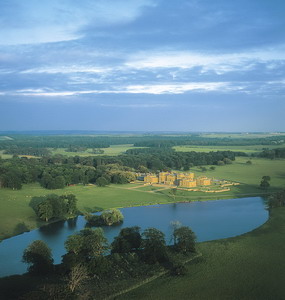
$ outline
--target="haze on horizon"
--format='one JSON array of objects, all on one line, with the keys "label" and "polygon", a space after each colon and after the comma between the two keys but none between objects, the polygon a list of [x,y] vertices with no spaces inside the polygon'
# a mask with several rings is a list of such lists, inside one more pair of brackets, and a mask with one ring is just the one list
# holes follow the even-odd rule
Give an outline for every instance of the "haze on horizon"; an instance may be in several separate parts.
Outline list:
[{"label": "haze on horizon", "polygon": [[269,1],[265,0],[216,1],[204,0],[136,0],[61,0],[39,1],[5,0],[0,2],[0,131],[11,130],[72,130],[137,131],[189,131],[256,132],[285,131],[284,113],[285,109],[285,2],[280,0]]}]

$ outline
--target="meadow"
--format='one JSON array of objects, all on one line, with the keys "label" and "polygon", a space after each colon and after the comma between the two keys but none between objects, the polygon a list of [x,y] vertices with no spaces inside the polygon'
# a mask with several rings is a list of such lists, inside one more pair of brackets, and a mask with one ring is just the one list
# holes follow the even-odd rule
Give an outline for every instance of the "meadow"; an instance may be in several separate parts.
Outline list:
[{"label": "meadow", "polygon": [[20,233],[24,228],[33,229],[45,224],[46,223],[38,220],[33,210],[29,205],[31,198],[37,196],[43,196],[49,194],[56,194],[61,195],[67,193],[75,194],[78,200],[77,207],[82,212],[92,212],[104,209],[146,205],[171,202],[171,198],[166,195],[150,193],[127,188],[132,184],[126,185],[113,185],[106,187],[99,187],[92,185],[86,186],[80,185],[67,187],[63,189],[51,190],[44,189],[37,184],[30,184],[25,186],[20,190],[0,189],[0,239],[6,238]]},{"label": "meadow", "polygon": [[285,244],[285,207],[272,209],[269,220],[263,225],[253,231],[237,237],[196,244],[198,251],[202,253],[202,258],[186,265],[187,269],[187,275],[174,277],[167,275],[157,279],[132,291],[117,298],[118,299],[153,299],[157,300],[162,299],[209,299],[218,300],[229,299],[235,300],[243,299],[254,300],[269,299],[280,300],[285,298],[284,277],[285,262],[284,258]]},{"label": "meadow", "polygon": [[94,154],[92,153],[92,149],[90,148],[85,151],[79,152],[69,152],[65,151],[65,148],[51,149],[52,155],[61,154],[59,155],[74,156],[80,156],[84,157],[89,156],[101,156],[99,155],[115,156],[120,155],[124,153],[128,150],[130,149],[143,148],[141,147],[134,147],[133,144],[123,144],[119,145],[110,145],[110,147],[106,148],[99,148],[105,152],[102,154]]},{"label": "meadow", "polygon": [[252,158],[251,160],[252,164],[245,163],[250,159],[247,157],[237,157],[233,164],[226,165],[222,166],[214,166],[217,167],[213,171],[208,169],[207,171],[203,172],[197,167],[191,169],[197,176],[202,175],[212,178],[224,179],[239,182],[244,184],[251,185],[259,186],[262,176],[271,176],[270,184],[272,188],[285,188],[285,159],[280,159],[272,160],[260,158]]}]

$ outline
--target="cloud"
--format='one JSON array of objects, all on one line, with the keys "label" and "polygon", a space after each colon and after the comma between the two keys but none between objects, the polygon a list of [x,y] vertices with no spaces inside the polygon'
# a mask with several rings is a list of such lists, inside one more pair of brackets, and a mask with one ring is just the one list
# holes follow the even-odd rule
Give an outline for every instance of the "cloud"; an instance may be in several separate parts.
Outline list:
[{"label": "cloud", "polygon": [[17,0],[0,2],[0,45],[8,45],[31,44],[67,41],[78,39],[85,35],[85,30],[95,28],[131,22],[140,16],[144,7],[154,6],[154,1],[150,0],[139,0],[135,1],[127,0],[99,0],[95,1],[89,0],[80,1],[74,0],[53,0],[45,1],[31,0],[27,1]]},{"label": "cloud", "polygon": [[169,84],[146,85],[135,85],[129,86],[125,89],[127,93],[142,94],[180,94],[191,91],[221,91],[227,89],[229,89],[229,84],[225,82],[196,82],[194,83]]},{"label": "cloud", "polygon": [[168,51],[146,52],[141,53],[131,56],[126,64],[127,67],[140,70],[145,69],[164,69],[168,68],[187,69],[191,69],[197,67],[202,67],[201,73],[212,71],[216,72],[218,75],[235,71],[247,71],[254,68],[255,63],[264,62],[262,63],[281,61],[285,61],[285,46],[281,47],[272,49],[257,50],[245,52],[226,54],[228,53],[220,54],[204,53],[185,51]]},{"label": "cloud", "polygon": [[19,73],[24,74],[40,74],[44,73],[49,74],[57,74],[62,73],[60,74],[80,73],[95,73],[99,74],[108,72],[114,69],[108,67],[88,66],[70,65],[66,65],[64,66],[44,67],[39,67],[37,68],[24,70]]},{"label": "cloud", "polygon": [[194,91],[203,92],[209,92],[218,91],[222,92],[236,90],[241,90],[244,88],[241,86],[232,86],[226,82],[192,82],[190,83],[162,84],[150,85],[151,84],[141,85],[131,85],[116,87],[107,90],[105,89],[83,90],[61,91],[55,91],[51,89],[22,89],[20,90],[3,92],[2,95],[22,96],[26,96],[47,97],[59,97],[74,96],[92,94],[151,94],[155,95],[168,94],[182,94],[188,92]]},{"label": "cloud", "polygon": [[105,107],[125,108],[144,109],[161,108],[165,108],[170,106],[169,104],[163,103],[139,103],[131,104],[133,103],[121,104],[109,103],[111,104],[102,103],[104,104],[100,104],[100,106]]}]

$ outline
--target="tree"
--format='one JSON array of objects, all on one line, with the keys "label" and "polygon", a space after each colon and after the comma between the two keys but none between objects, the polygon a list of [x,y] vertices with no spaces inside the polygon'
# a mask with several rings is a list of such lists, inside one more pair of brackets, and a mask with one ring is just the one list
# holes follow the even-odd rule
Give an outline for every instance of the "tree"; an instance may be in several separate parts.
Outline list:
[{"label": "tree", "polygon": [[43,197],[33,197],[30,202],[30,205],[34,210],[39,218],[43,220],[48,221],[52,218],[63,218],[67,215],[74,215],[77,211],[76,205],[77,201],[76,196],[72,194],[59,196],[54,194],[50,194]]},{"label": "tree", "polygon": [[70,273],[68,277],[68,283],[67,285],[71,292],[73,293],[75,290],[75,289],[79,288],[86,279],[88,279],[88,275],[87,270],[85,266],[81,264],[75,265],[77,266],[72,267]]},{"label": "tree", "polygon": [[285,206],[285,190],[278,192],[274,194],[269,197],[268,198],[268,207],[271,208]]},{"label": "tree", "polygon": [[36,240],[30,244],[24,251],[22,259],[24,263],[26,263],[30,265],[29,270],[29,272],[43,274],[49,272],[51,269],[53,264],[53,260],[51,250],[46,244],[46,243],[40,240]]},{"label": "tree", "polygon": [[143,255],[145,259],[148,263],[152,263],[161,262],[165,261],[167,257],[166,248],[165,237],[164,233],[159,230],[155,228],[149,228],[144,231],[142,235],[143,237],[142,243],[143,249]]},{"label": "tree", "polygon": [[225,164],[232,164],[232,160],[228,158],[224,158],[223,160]]},{"label": "tree", "polygon": [[111,246],[112,246],[112,253],[128,253],[134,250],[136,250],[141,246],[141,242],[140,227],[136,226],[132,227],[123,228],[120,232],[119,235],[115,238]]},{"label": "tree", "polygon": [[172,195],[174,202],[176,200],[177,190],[177,188],[173,188],[168,192]]},{"label": "tree", "polygon": [[266,190],[267,189],[270,187],[270,183],[269,182],[271,178],[269,177],[271,176],[263,176],[261,182],[260,181],[260,186],[261,188]]},{"label": "tree", "polygon": [[264,176],[263,175],[262,180],[270,181],[271,179],[271,177],[269,176]]},{"label": "tree", "polygon": [[102,228],[98,228],[94,229],[86,228],[75,234],[68,237],[65,243],[65,247],[68,253],[74,253],[80,261],[88,262],[93,258],[97,256],[103,255],[109,248],[108,244],[103,232]]},{"label": "tree", "polygon": [[66,199],[67,199],[67,213],[70,215],[74,215],[77,211],[77,200],[75,195],[74,194],[70,194],[66,196],[62,196]]},{"label": "tree", "polygon": [[114,224],[116,224],[122,222],[124,218],[120,210],[116,209],[112,209],[105,211],[101,214],[101,218],[103,222],[104,225],[106,225],[110,226]]},{"label": "tree", "polygon": [[195,244],[196,236],[194,232],[188,227],[186,226],[181,226],[183,227],[175,228],[173,233],[174,241],[174,248],[179,252],[185,253],[190,252],[195,252]]},{"label": "tree", "polygon": [[97,186],[103,187],[109,184],[106,178],[104,177],[99,177],[96,181]]},{"label": "tree", "polygon": [[52,205],[49,201],[45,201],[41,203],[40,203],[38,207],[38,214],[39,218],[47,222],[49,221],[49,219],[53,217],[53,209]]}]

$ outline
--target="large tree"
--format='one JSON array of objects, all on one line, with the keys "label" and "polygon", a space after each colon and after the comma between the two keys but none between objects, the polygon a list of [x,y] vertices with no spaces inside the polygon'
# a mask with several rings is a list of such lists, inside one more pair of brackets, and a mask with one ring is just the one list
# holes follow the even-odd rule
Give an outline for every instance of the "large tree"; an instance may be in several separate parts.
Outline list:
[{"label": "large tree", "polygon": [[127,253],[137,249],[141,246],[141,242],[140,227],[136,226],[132,227],[123,228],[120,232],[119,235],[115,238],[112,244],[112,253]]},{"label": "large tree", "polygon": [[65,243],[65,248],[69,254],[73,254],[77,257],[79,261],[88,262],[93,258],[105,254],[109,247],[102,228],[98,228],[94,229],[86,228],[77,233],[73,235],[69,236]]},{"label": "large tree", "polygon": [[143,254],[145,259],[148,263],[152,263],[161,262],[165,261],[167,257],[166,249],[165,237],[164,233],[159,230],[155,228],[149,228],[144,231],[142,235],[143,239],[142,242],[143,250]]},{"label": "large tree", "polygon": [[260,183],[260,187],[263,189],[268,189],[270,187],[270,183],[269,182],[271,178],[269,177],[271,176],[263,176],[261,181]]},{"label": "large tree", "polygon": [[179,252],[187,253],[188,252],[195,252],[195,244],[196,236],[195,234],[189,227],[185,226],[180,226],[182,227],[175,228],[173,233],[174,241],[174,245],[175,249]]},{"label": "large tree", "polygon": [[52,269],[53,261],[51,250],[46,244],[46,243],[41,240],[35,240],[25,249],[23,254],[22,261],[30,265],[28,269],[29,269],[29,272],[43,274],[48,272]]}]

